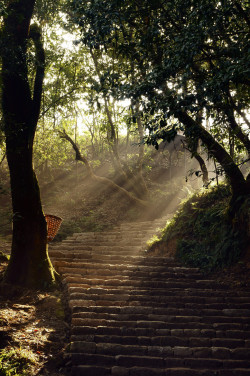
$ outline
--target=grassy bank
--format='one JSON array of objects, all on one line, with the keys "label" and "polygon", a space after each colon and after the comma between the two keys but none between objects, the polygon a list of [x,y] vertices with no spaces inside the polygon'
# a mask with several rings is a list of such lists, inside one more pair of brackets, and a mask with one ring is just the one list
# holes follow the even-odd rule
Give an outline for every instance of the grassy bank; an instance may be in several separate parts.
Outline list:
[{"label": "grassy bank", "polygon": [[205,271],[211,271],[228,266],[238,261],[246,251],[249,233],[248,229],[249,225],[250,210],[249,207],[250,197],[243,207],[239,208],[238,214],[233,222],[229,220],[228,213],[229,202],[231,194],[228,186],[224,184],[219,185],[195,194],[185,201],[171,221],[167,225],[163,231],[161,237],[150,246],[150,251],[155,251],[172,255],[179,259],[187,265],[191,266],[198,267]]}]

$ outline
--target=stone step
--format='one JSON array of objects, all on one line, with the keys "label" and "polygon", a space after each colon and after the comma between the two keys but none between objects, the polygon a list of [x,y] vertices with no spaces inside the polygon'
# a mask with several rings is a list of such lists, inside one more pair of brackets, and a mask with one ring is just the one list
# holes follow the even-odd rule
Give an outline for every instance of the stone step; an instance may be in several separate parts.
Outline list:
[{"label": "stone step", "polygon": [[128,242],[128,240],[124,239],[118,240],[114,238],[115,239],[96,239],[92,238],[94,239],[88,239],[80,241],[64,241],[60,244],[69,248],[77,246],[93,246],[97,247],[102,246],[110,247],[117,246],[124,247],[124,246],[128,247],[130,245],[134,247],[135,246],[140,246],[147,243],[144,239],[133,239]]},{"label": "stone step", "polygon": [[[180,283],[180,287],[176,287],[178,283],[173,284],[169,281],[167,290],[164,294],[164,289],[151,288],[146,286],[131,287],[130,284],[119,287],[115,290],[117,279],[114,279],[113,287],[109,288],[100,286],[96,286],[97,292],[92,294],[92,286],[80,292],[72,292],[71,295],[77,297],[82,298],[92,295],[103,296],[104,295],[119,295],[119,293],[128,295],[131,299],[141,301],[154,300],[161,302],[177,302],[205,304],[222,302],[223,303],[249,303],[249,293],[242,296],[234,295],[234,292],[221,289],[222,290],[205,289],[201,288],[204,286],[198,284],[196,288],[184,288]],[[157,290],[162,291],[161,294],[156,295]],[[117,293],[112,293],[112,289],[117,291]],[[106,292],[101,292],[102,288],[106,290]],[[111,283],[111,280],[107,280],[107,283]],[[148,283],[142,280],[141,283]],[[129,278],[126,282],[130,283]],[[205,291],[206,296],[203,295]]]},{"label": "stone step", "polygon": [[[187,329],[183,330],[171,330],[167,329],[169,335],[165,334],[156,336],[129,336],[107,335],[86,334],[84,335],[77,334],[71,336],[71,342],[82,341],[100,343],[114,343],[123,345],[154,346],[173,346],[206,347],[212,347],[235,348],[239,347],[250,348],[250,332],[236,331],[227,331],[223,332],[210,329],[210,330]],[[227,333],[228,337],[218,337],[221,335],[226,335]],[[179,336],[175,336],[174,334],[179,334]],[[184,333],[181,336],[180,332]],[[210,337],[207,336],[208,333]]]},{"label": "stone step", "polygon": [[[71,342],[70,348],[70,352],[75,353],[81,353],[109,355],[126,355],[144,357],[146,362],[151,357],[161,358],[159,359],[160,361],[163,357],[200,358],[223,359],[243,360],[248,358],[250,349],[245,347],[238,346],[238,348],[218,347],[216,345],[211,347],[197,347],[165,345],[154,346],[134,345],[127,345],[112,343],[106,343],[79,341]],[[229,339],[228,341],[225,343],[229,343]]]},{"label": "stone step", "polygon": [[[188,284],[195,280],[195,278],[188,279],[185,274],[179,276],[175,279],[173,273],[168,273],[170,274],[166,274],[166,281],[161,281],[155,280],[149,281],[142,279],[126,279],[121,276],[116,279],[101,279],[85,277],[77,278],[79,277],[66,277],[67,281],[68,287],[76,287],[78,292],[86,290],[86,285],[90,285],[89,286],[97,284],[99,289],[100,288],[112,289],[114,286],[118,289],[138,290],[140,287],[143,291],[145,288],[148,290],[162,289],[169,288],[171,282],[178,283],[187,283],[184,289],[188,289]],[[200,285],[196,285],[197,290]]]},{"label": "stone step", "polygon": [[[149,257],[146,255],[124,255],[120,254],[108,255],[110,254],[103,255],[99,255],[92,251],[91,250],[87,251],[77,251],[79,252],[69,250],[61,252],[57,250],[51,250],[50,253],[50,257],[61,260],[63,258],[67,258],[71,261],[78,262],[82,262],[85,257],[87,262],[91,260],[102,262],[107,261],[111,261],[118,262],[125,261],[131,263],[135,265],[156,265],[154,266],[160,265],[181,267],[181,264],[177,262],[174,258],[168,257],[163,258],[161,257]],[[201,273],[197,271],[197,274],[201,275]]]},{"label": "stone step", "polygon": [[234,319],[222,316],[208,316],[204,317],[187,315],[184,316],[170,315],[169,316],[165,316],[164,321],[157,319],[155,321],[141,320],[134,320],[129,318],[126,320],[122,320],[117,321],[112,319],[106,319],[84,318],[86,319],[78,318],[72,318],[71,325],[78,326],[84,325],[91,326],[121,327],[125,326],[129,328],[148,328],[152,327],[154,328],[163,329],[167,328],[167,325],[171,323],[175,323],[181,324],[188,323],[189,325],[193,323],[198,324],[207,324],[213,326],[213,324],[226,324],[230,330],[232,323],[232,330],[234,326],[233,324],[239,324],[243,325],[250,326],[249,318],[245,317],[234,317]]},{"label": "stone step", "polygon": [[234,323],[236,322],[228,323],[215,323],[189,322],[169,322],[167,327],[161,328],[157,327],[158,324],[151,327],[147,326],[148,327],[142,326],[143,324],[139,323],[137,327],[117,326],[112,326],[112,323],[108,326],[96,326],[97,321],[91,323],[95,326],[88,325],[82,326],[72,326],[71,335],[88,335],[92,334],[99,335],[104,335],[131,336],[146,337],[150,336],[152,337],[163,336],[168,335],[169,331],[172,333],[177,333],[177,331],[186,330],[186,333],[191,332],[195,330],[211,333],[214,331],[218,332],[243,331],[249,332],[249,324],[245,325],[241,323]]},{"label": "stone step", "polygon": [[[182,287],[172,287],[172,283],[169,283],[169,290],[164,294],[164,289],[160,289],[163,293],[156,295],[157,288],[142,289],[141,287],[131,289],[131,286],[126,286],[121,289],[114,289],[115,285],[112,288],[118,292],[116,293],[112,293],[112,289],[105,288],[106,292],[101,292],[102,288],[100,285],[95,288],[100,291],[93,292],[92,286],[82,292],[70,292],[70,296],[79,299],[89,298],[91,295],[99,298],[105,296],[112,301],[114,296],[119,296],[119,294],[125,294],[131,300],[144,301],[151,301],[152,303],[155,301],[168,303],[172,302],[193,303],[204,304],[224,302],[237,303],[244,303],[249,302],[249,294],[244,297],[234,296],[232,292],[226,290],[223,298],[223,290],[218,290],[213,292],[213,290],[205,290],[207,295],[204,298],[203,292],[204,290],[198,286],[196,289],[190,288],[183,289]],[[122,299],[118,299],[117,302],[121,300]]]},{"label": "stone step", "polygon": [[115,237],[122,238],[129,237],[127,238],[135,237],[139,237],[144,236],[148,234],[155,234],[159,231],[161,226],[156,226],[154,229],[149,226],[145,227],[138,227],[133,229],[124,227],[122,228],[117,228],[112,231],[98,232],[91,232],[75,233],[71,236],[63,240],[76,240],[90,238],[94,238],[98,239],[108,237]]},{"label": "stone step", "polygon": [[[209,369],[214,371],[214,376],[218,375],[217,371],[223,369],[228,371],[228,373],[221,373],[221,375],[228,376],[233,370],[249,370],[250,361],[246,360],[221,358],[217,359],[215,353],[216,355],[217,350],[214,351],[214,358],[196,357],[185,356],[185,349],[179,348],[174,349],[176,356],[166,356],[163,352],[162,356],[157,357],[155,356],[135,356],[123,354],[116,356],[111,354],[99,353],[94,354],[90,353],[72,353],[71,357],[75,365],[76,364],[85,364],[89,366],[95,366],[97,363],[103,367],[112,368],[109,372],[114,372],[113,367],[121,367],[129,371],[128,375],[136,375],[134,376],[143,375],[153,375],[152,371],[156,371],[163,372],[167,370],[172,372],[172,370],[181,367],[187,371],[187,367],[194,372],[200,370]],[[163,373],[164,376],[172,375],[172,373]],[[186,375],[192,376],[194,373],[187,374],[183,373],[183,375],[188,376]],[[202,376],[208,376],[212,373],[207,373]],[[146,373],[138,373],[139,369]],[[147,373],[147,369],[153,370]],[[247,372],[242,374],[247,375]],[[136,370],[136,373],[132,372]],[[99,376],[99,373],[95,374]]]},{"label": "stone step", "polygon": [[[142,269],[149,268],[158,268],[152,270],[166,271],[166,267],[170,267],[174,268],[178,266],[181,267],[181,265],[176,264],[173,260],[163,261],[159,265],[159,261],[152,259],[146,259],[144,262],[144,257],[136,258],[132,256],[116,255],[100,255],[93,253],[89,251],[82,254],[74,252],[69,252],[67,253],[57,252],[54,254],[58,257],[52,257],[50,258],[55,259],[55,263],[59,266],[64,266],[85,263],[96,263],[105,265],[110,264],[117,265],[121,265],[120,267],[121,269],[124,264],[133,266],[133,268],[138,268]],[[200,279],[202,279],[202,274],[197,271],[193,272],[189,270],[187,276],[192,274],[196,277],[200,276]],[[100,264],[99,267],[103,267]],[[178,275],[180,272],[178,270]]]},{"label": "stone step", "polygon": [[[118,246],[114,245],[110,246],[92,245],[88,245],[85,243],[82,245],[75,245],[70,247],[70,250],[75,250],[79,251],[81,250],[85,251],[90,250],[97,253],[103,253],[111,254],[115,253],[120,254],[124,253],[127,254],[135,254],[140,251],[141,251],[142,247],[140,246],[129,246],[131,245],[123,246]],[[63,244],[54,245],[53,250],[68,250],[69,246],[67,244]]]},{"label": "stone step", "polygon": [[[150,272],[145,272],[129,270],[116,270],[111,268],[107,269],[100,270],[97,268],[93,268],[62,267],[55,268],[61,273],[62,273],[65,278],[70,276],[75,277],[76,276],[97,279],[97,277],[102,280],[110,279],[110,280],[114,279],[121,280],[128,279],[132,280],[143,281],[143,280],[147,282],[151,280],[155,282],[164,283],[164,281],[162,278],[166,277],[165,288],[171,288],[170,282],[166,282],[169,278],[169,272],[162,273],[160,279],[158,273]],[[227,291],[225,285],[217,285],[214,283],[213,287],[209,285],[206,281],[200,281],[198,282],[193,279],[190,279],[188,285],[181,284],[181,278],[176,281],[175,287],[179,284],[179,288],[187,289],[196,288],[207,288],[207,292],[213,289]],[[172,285],[174,288],[174,281]],[[250,294],[248,291],[248,297]]]},{"label": "stone step", "polygon": [[[70,262],[60,261],[54,261],[55,266],[69,268],[80,268],[97,269],[101,272],[104,270],[118,270],[124,271],[125,269],[131,271],[141,272],[154,273],[158,276],[165,272],[170,271],[174,273],[178,272],[186,272],[187,270],[190,272],[196,271],[195,270],[183,268],[176,268],[170,265],[161,266],[153,264],[153,265],[147,264],[149,265],[134,264],[128,261],[123,263],[117,263],[107,262],[98,263],[93,260],[90,264],[89,260],[82,260],[79,262],[72,261]],[[226,286],[213,280],[201,278],[197,281],[200,282],[200,281],[209,283],[213,285]]]},{"label": "stone step", "polygon": [[[176,267],[170,265],[166,266],[144,265],[146,266],[140,265],[127,263],[121,264],[114,264],[106,262],[101,264],[92,262],[91,264],[84,260],[80,262],[64,262],[59,261],[58,264],[60,268],[69,269],[73,272],[73,269],[82,269],[86,268],[96,270],[103,275],[105,275],[105,271],[109,269],[114,271],[118,270],[123,272],[123,274],[127,274],[129,272],[137,272],[137,274],[141,273],[144,277],[146,273],[150,277],[161,277],[161,280],[164,280],[165,276],[164,273],[168,273],[170,272],[178,274],[179,272],[184,273],[196,273],[197,269],[194,268]],[[216,282],[215,280],[207,280],[203,278],[199,278],[199,280],[197,281],[210,282],[214,285],[225,286],[224,284]]]},{"label": "stone step", "polygon": [[147,241],[160,227],[165,225],[167,218],[162,221],[124,224],[111,231],[102,233],[87,233],[75,234],[62,243],[51,247],[49,252],[56,270],[62,273],[62,280],[67,291],[68,303],[71,310],[71,351],[69,355],[73,364],[71,376],[158,376],[250,376],[250,289],[232,289],[227,285],[203,276],[197,268],[183,267],[172,258],[152,257],[145,251]]},{"label": "stone step", "polygon": [[[228,295],[232,293],[224,289],[224,286],[213,285],[209,285],[206,281],[184,280],[178,280],[170,279],[165,281],[165,288],[155,287],[151,287],[150,283],[144,282],[142,281],[138,287],[133,288],[133,286],[122,286],[119,288],[108,289],[106,288],[97,287],[95,294],[105,295],[108,294],[112,295],[116,295],[120,293],[129,295],[133,299],[136,295],[141,299],[142,294],[146,300],[154,297],[158,300],[162,300],[163,297],[172,296],[174,292],[182,296],[182,289],[184,295],[195,295],[197,292],[197,296],[202,296],[202,290],[205,290],[207,294],[207,297],[211,296],[221,296],[224,290],[225,291],[225,296],[230,296]],[[85,296],[85,294],[91,294],[94,287],[87,288],[77,287],[70,287],[70,293],[73,294],[73,293],[78,294],[80,298]],[[90,276],[98,275],[98,276],[102,275],[104,272],[98,274],[98,270],[80,269],[72,269],[73,271],[69,271],[73,274],[74,271],[78,274],[80,270],[82,275]],[[105,270],[105,276],[112,275],[117,277],[118,273],[114,274],[112,270]],[[69,272],[68,268],[58,268],[60,272],[61,270]],[[167,289],[171,290],[166,292],[166,288]]]},{"label": "stone step", "polygon": [[[208,369],[205,365],[200,369],[194,369],[193,364],[191,368],[186,366],[181,367],[177,365],[176,367],[168,368],[159,368],[141,367],[135,366],[128,368],[125,366],[110,366],[110,368],[103,366],[90,365],[78,366],[74,366],[72,369],[72,375],[75,376],[143,376],[249,376],[249,370],[240,368],[226,369],[221,368],[231,365],[228,363],[217,362],[213,361],[213,362],[206,361],[206,364],[215,365],[215,369]],[[90,357],[93,364],[102,364],[106,356],[99,356],[98,359]],[[179,360],[172,360],[172,362],[170,358],[169,363],[180,363]],[[241,362],[239,366],[246,364]],[[74,356],[74,361],[78,357]],[[187,359],[187,363],[191,363]],[[220,367],[217,371],[216,367]]]},{"label": "stone step", "polygon": [[[133,258],[121,256],[120,262],[114,262],[111,257],[104,256],[100,256],[93,254],[91,259],[89,258],[85,260],[81,259],[76,260],[72,258],[71,262],[62,261],[64,260],[55,261],[55,264],[59,266],[78,267],[82,268],[87,267],[97,268],[103,269],[109,266],[117,269],[121,269],[128,268],[132,270],[139,270],[151,272],[155,272],[160,273],[169,270],[176,273],[176,271],[179,273],[188,271],[188,275],[193,272],[197,278],[199,275],[201,279],[206,279],[201,277],[203,275],[196,270],[198,269],[184,268],[180,266],[177,268],[175,263],[170,261],[158,266],[156,262],[149,260],[145,264],[141,262],[136,262]],[[214,282],[214,279],[209,281]],[[100,258],[98,261],[98,256]]]},{"label": "stone step", "polygon": [[[123,231],[122,232],[119,228],[117,231],[99,232],[81,233],[77,233],[70,237],[67,237],[67,239],[64,239],[63,242],[72,241],[78,241],[81,239],[87,239],[85,238],[94,239],[104,239],[108,238],[117,239],[122,239],[126,237],[128,235],[130,239],[144,236],[144,235],[150,232],[149,231]],[[151,232],[153,232],[154,231],[150,231]]]},{"label": "stone step", "polygon": [[72,315],[80,313],[93,313],[104,314],[113,315],[111,314],[134,315],[138,314],[147,315],[151,314],[162,315],[166,315],[169,311],[170,308],[176,310],[185,308],[190,309],[197,309],[200,313],[204,310],[203,312],[210,312],[214,310],[214,309],[218,311],[228,313],[228,309],[229,310],[233,309],[236,313],[237,310],[241,310],[250,309],[250,304],[246,303],[248,308],[244,308],[244,306],[235,303],[233,306],[231,303],[221,303],[214,306],[216,307],[212,309],[211,304],[187,304],[184,306],[178,303],[174,302],[175,303],[167,305],[167,307],[163,308],[156,307],[134,306],[123,307],[111,306],[108,307],[104,306],[75,307],[73,311],[72,310]]},{"label": "stone step", "polygon": [[[71,309],[76,311],[81,309],[81,307],[92,306],[98,306],[102,305],[103,307],[112,306],[110,305],[115,304],[118,306],[122,308],[127,306],[130,307],[138,306],[139,308],[142,304],[143,303],[141,301],[131,300],[125,300],[127,299],[117,301],[117,300],[113,301],[109,299],[110,300],[103,300],[99,299],[99,301],[96,297],[96,300],[84,299],[86,300],[75,300],[71,299],[69,302],[69,305]],[[170,304],[168,303],[161,302],[157,302],[157,306],[160,308],[166,308],[170,306]],[[195,304],[196,299],[194,298],[185,299],[191,304]],[[144,301],[143,304],[145,306],[150,306],[152,303],[147,305],[147,302]]]},{"label": "stone step", "polygon": [[[143,263],[143,256],[141,259],[137,259],[133,260],[132,257],[115,255],[110,256],[106,255],[99,255],[88,252],[81,254],[73,252],[70,252],[67,254],[60,252],[56,252],[50,255],[51,260],[58,266],[68,265],[64,263],[81,263],[83,262],[88,263],[109,264],[118,265],[122,264],[133,265],[136,267],[140,267],[143,264],[145,268],[149,266],[156,267],[158,263],[154,260],[148,260]],[[198,278],[202,279],[202,275],[199,271],[191,273],[192,272],[186,273],[186,276],[192,278]],[[169,260],[169,262],[162,262],[161,265],[167,267],[172,266],[173,268],[177,264]],[[181,275],[183,274],[179,272],[177,275],[175,272],[176,278],[179,274]]]},{"label": "stone step", "polygon": [[214,316],[212,317],[221,317],[240,318],[238,317],[246,318],[250,321],[249,311],[245,310],[235,309],[226,309],[220,310],[204,309],[200,310],[193,308],[194,309],[183,308],[185,309],[168,308],[164,308],[164,314],[152,313],[120,313],[108,313],[100,312],[102,313],[94,312],[75,312],[72,316],[72,320],[75,318],[83,318],[81,319],[89,318],[100,319],[121,321],[134,320],[164,321],[167,317],[172,315],[177,316],[201,316],[201,321],[206,317]]}]

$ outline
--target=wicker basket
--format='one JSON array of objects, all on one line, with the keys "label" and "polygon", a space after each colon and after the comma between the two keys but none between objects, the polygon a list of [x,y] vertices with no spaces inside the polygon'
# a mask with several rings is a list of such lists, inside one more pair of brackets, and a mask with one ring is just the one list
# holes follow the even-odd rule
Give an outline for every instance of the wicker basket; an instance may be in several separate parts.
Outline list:
[{"label": "wicker basket", "polygon": [[57,233],[59,229],[62,222],[62,218],[53,215],[45,214],[45,218],[47,222],[47,233],[48,231],[47,238],[47,242],[49,242],[53,240]]}]

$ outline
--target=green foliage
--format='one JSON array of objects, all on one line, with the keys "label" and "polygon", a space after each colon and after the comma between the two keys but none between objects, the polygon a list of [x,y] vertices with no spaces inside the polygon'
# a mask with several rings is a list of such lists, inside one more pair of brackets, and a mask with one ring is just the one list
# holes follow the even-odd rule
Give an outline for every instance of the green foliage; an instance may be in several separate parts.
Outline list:
[{"label": "green foliage", "polygon": [[[101,81],[96,87],[96,91],[100,94],[130,99],[132,104],[137,101],[149,134],[144,142],[154,145],[157,149],[159,139],[171,141],[181,130],[189,140],[202,140],[202,145],[221,165],[233,187],[240,174],[237,164],[250,149],[248,137],[249,131],[245,125],[249,123],[246,114],[249,107],[249,20],[246,1],[238,2],[233,1],[203,0],[196,2],[192,0],[154,1],[143,1],[91,0],[86,2],[70,0],[69,21],[79,29],[81,42],[105,61],[105,68],[102,74]],[[209,135],[201,126],[209,119]],[[241,175],[242,188],[245,182]]]},{"label": "green foliage", "polygon": [[156,235],[155,235],[149,239],[146,244],[147,244],[147,248],[149,248],[155,243],[159,241],[159,237]]},{"label": "green foliage", "polygon": [[[165,227],[161,240],[167,243],[172,239],[178,238],[176,257],[186,264],[209,271],[229,265],[237,261],[241,255],[246,244],[247,236],[244,228],[231,223],[228,219],[227,213],[230,197],[230,191],[227,185],[220,185],[211,188],[200,193],[195,194],[185,202],[169,224]],[[250,207],[245,203],[242,212],[244,212],[244,220],[248,223],[249,216],[246,217],[246,211]]]},{"label": "green foliage", "polygon": [[33,353],[27,350],[19,348],[13,348],[9,350],[0,350],[0,376],[23,376],[31,374],[29,371],[31,367],[37,361]]}]

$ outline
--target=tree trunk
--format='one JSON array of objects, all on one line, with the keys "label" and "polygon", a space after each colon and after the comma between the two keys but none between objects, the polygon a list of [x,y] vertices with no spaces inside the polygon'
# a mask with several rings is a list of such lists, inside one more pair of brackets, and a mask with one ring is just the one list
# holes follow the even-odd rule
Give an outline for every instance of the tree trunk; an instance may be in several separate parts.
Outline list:
[{"label": "tree trunk", "polygon": [[134,178],[134,185],[136,188],[138,197],[143,198],[147,197],[148,193],[148,191],[143,175],[143,170],[144,150],[143,138],[144,136],[144,130],[141,118],[139,107],[139,103],[137,101],[136,106],[136,117],[138,129],[140,143],[139,148],[139,154],[137,164],[137,166]]},{"label": "tree trunk", "polygon": [[202,178],[203,184],[204,186],[208,186],[209,181],[208,176],[208,171],[205,163],[204,160],[198,152],[197,151],[194,155],[194,157],[198,162],[200,166],[202,174]]},{"label": "tree trunk", "polygon": [[243,197],[250,194],[250,182],[246,181],[242,173],[238,167],[230,156],[226,151],[213,137],[208,131],[197,122],[190,117],[187,113],[179,111],[175,115],[184,125],[190,132],[195,134],[195,136],[200,138],[207,147],[209,152],[220,164],[224,170],[229,181],[231,186],[232,192],[231,207],[234,212],[235,207],[236,208],[238,200]]},{"label": "tree trunk", "polygon": [[13,235],[11,257],[4,278],[6,282],[30,287],[45,288],[53,281],[53,273],[52,266],[48,258],[47,243],[47,228],[41,205],[39,188],[35,174],[32,167],[32,151],[19,148],[20,152],[15,152],[13,147],[7,142],[7,155],[10,173],[13,211]]},{"label": "tree trunk", "polygon": [[[2,33],[3,37],[2,62],[2,104],[4,123],[4,130],[6,138],[6,152],[10,172],[13,215],[13,236],[10,260],[4,278],[6,282],[33,288],[43,288],[54,282],[54,277],[52,267],[48,257],[47,246],[47,233],[46,222],[42,210],[39,188],[32,164],[33,144],[40,108],[45,62],[44,52],[41,41],[41,35],[38,27],[30,27],[30,22],[34,6],[35,0],[19,0],[9,3]],[[27,41],[29,37],[33,40],[36,51],[36,74],[33,93],[29,85],[27,62]]]}]

